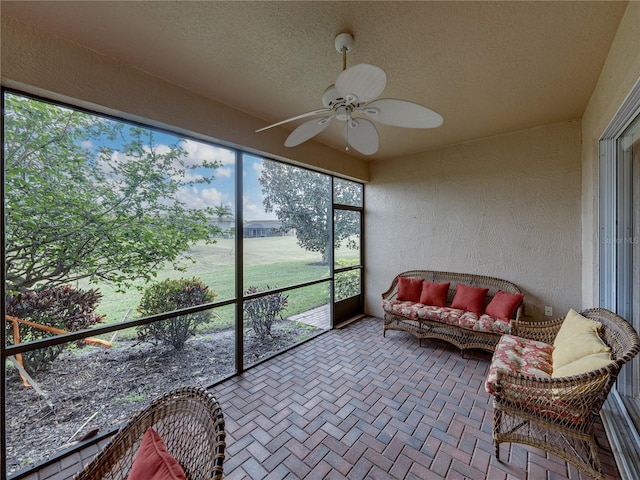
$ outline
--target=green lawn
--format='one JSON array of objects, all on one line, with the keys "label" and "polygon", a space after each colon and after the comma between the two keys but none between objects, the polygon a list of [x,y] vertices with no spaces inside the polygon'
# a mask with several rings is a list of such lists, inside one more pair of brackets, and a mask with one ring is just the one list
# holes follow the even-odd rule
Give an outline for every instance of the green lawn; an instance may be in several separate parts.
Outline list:
[{"label": "green lawn", "polygon": [[[320,253],[310,252],[298,246],[295,237],[268,237],[244,240],[244,287],[255,286],[264,289],[267,285],[272,288],[288,286],[328,277],[329,267],[319,265],[321,258]],[[172,268],[166,268],[158,272],[157,279],[198,277],[218,295],[217,300],[235,298],[235,241],[231,239],[218,239],[215,244],[207,245],[203,243],[195,246],[189,252],[196,262],[181,262],[187,271],[177,271]],[[103,296],[98,312],[107,315],[107,324],[138,316],[136,309],[143,291],[133,287],[122,293],[116,292],[114,288],[108,285],[94,285],[99,289]],[[284,313],[288,316],[305,311],[328,302],[328,284],[320,284],[289,292],[289,307]],[[357,252],[343,248],[336,255],[340,258],[357,258]],[[225,308],[221,315],[223,324],[233,320],[233,309]],[[89,288],[88,283],[81,283],[80,288]],[[144,290],[144,284],[139,281],[136,285]]]}]

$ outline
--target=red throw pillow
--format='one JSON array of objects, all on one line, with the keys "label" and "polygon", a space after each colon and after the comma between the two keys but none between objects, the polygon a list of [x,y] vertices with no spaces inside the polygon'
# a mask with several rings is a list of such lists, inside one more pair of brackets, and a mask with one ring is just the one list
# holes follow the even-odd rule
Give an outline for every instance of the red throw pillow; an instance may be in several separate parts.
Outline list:
[{"label": "red throw pillow", "polygon": [[510,320],[516,310],[522,302],[524,297],[524,294],[509,293],[499,290],[487,306],[485,310],[485,313],[495,318],[506,320]]},{"label": "red throw pillow", "polygon": [[450,286],[450,282],[434,282],[424,281],[422,287],[419,303],[426,305],[433,306],[446,307],[447,303],[447,294]]},{"label": "red throw pillow", "polygon": [[480,315],[483,309],[485,297],[489,289],[487,288],[480,288],[458,283],[456,287],[456,292],[450,308],[459,309],[469,311]]},{"label": "red throw pillow", "polygon": [[153,428],[149,427],[143,437],[127,480],[186,480],[186,476],[181,466],[169,453],[163,440]]},{"label": "red throw pillow", "polygon": [[398,292],[397,299],[401,301],[410,301],[418,303],[419,302],[422,288],[423,279],[419,278],[399,277],[398,280]]}]

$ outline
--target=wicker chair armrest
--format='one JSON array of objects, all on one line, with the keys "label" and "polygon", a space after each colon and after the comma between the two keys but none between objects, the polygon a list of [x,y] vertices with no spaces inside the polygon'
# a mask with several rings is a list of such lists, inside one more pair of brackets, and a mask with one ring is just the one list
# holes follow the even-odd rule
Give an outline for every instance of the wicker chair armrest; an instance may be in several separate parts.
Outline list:
[{"label": "wicker chair armrest", "polygon": [[550,344],[552,344],[561,326],[564,319],[560,318],[544,322],[533,322],[520,320],[518,315],[517,320],[512,320],[511,325],[511,334],[517,336]]},{"label": "wicker chair armrest", "polygon": [[497,373],[495,397],[497,401],[511,405],[525,413],[555,422],[565,422],[569,424],[578,424],[591,420],[588,415],[599,412],[616,375],[611,375],[610,368],[606,367],[595,371],[575,376],[559,378],[540,378],[511,373],[501,369]]}]

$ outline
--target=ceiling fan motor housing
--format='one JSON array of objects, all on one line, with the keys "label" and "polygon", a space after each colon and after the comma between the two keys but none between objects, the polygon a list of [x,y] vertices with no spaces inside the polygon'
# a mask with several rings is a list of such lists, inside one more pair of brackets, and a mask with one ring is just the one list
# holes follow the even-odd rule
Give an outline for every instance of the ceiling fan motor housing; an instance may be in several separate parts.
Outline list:
[{"label": "ceiling fan motor housing", "polygon": [[352,109],[350,106],[346,105],[340,105],[336,110],[336,114],[335,116],[338,120],[343,121],[350,119],[350,116]]},{"label": "ceiling fan motor housing", "polygon": [[322,96],[322,102],[324,106],[329,108],[338,103],[344,102],[344,98],[340,95],[334,85],[330,85],[324,92]]}]

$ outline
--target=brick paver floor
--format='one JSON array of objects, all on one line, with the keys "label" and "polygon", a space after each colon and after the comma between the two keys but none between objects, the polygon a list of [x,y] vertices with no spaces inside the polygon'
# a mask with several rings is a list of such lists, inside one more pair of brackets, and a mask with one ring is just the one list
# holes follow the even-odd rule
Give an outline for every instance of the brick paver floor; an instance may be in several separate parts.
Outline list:
[{"label": "brick paver floor", "polygon": [[[369,317],[341,329],[332,331],[217,386],[213,389],[225,412],[228,437],[227,457],[225,461],[225,479],[483,479],[547,480],[588,478],[559,459],[535,448],[505,444],[501,445],[502,464],[494,458],[492,438],[492,405],[483,385],[491,357],[489,353],[470,351],[462,358],[458,350],[445,342],[424,340],[421,348],[415,338],[403,332],[389,332],[383,338],[381,320]],[[620,478],[601,424],[598,431],[601,459],[607,479]]]},{"label": "brick paver floor", "polygon": [[304,323],[311,326],[322,329],[330,329],[331,327],[330,312],[329,305],[327,304],[289,317],[289,320]]},{"label": "brick paver floor", "polygon": [[[501,445],[502,464],[495,459],[492,438],[492,405],[483,385],[491,357],[489,353],[469,350],[463,359],[458,350],[445,342],[424,340],[421,348],[415,338],[403,332],[388,332],[384,339],[381,319],[367,317],[341,329],[331,331],[211,388],[222,405],[226,420],[227,448],[224,467],[226,479],[408,479],[498,479],[543,480],[588,478],[557,458],[535,448],[506,444]],[[598,425],[600,452],[606,479],[620,479],[602,426]],[[52,465],[29,476],[29,480],[71,478]],[[67,458],[65,472],[74,471]]]}]

